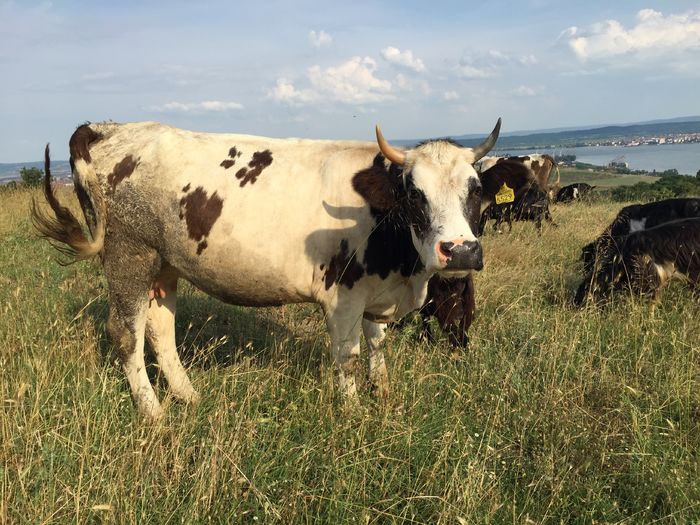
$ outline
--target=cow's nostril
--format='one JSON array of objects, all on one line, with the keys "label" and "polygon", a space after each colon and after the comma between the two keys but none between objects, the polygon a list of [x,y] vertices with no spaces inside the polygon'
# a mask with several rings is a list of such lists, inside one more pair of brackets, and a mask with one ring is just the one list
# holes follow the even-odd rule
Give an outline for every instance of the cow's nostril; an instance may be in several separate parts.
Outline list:
[{"label": "cow's nostril", "polygon": [[454,243],[449,241],[447,242],[441,242],[440,245],[440,250],[442,254],[446,256],[450,256],[453,248],[454,247]]}]

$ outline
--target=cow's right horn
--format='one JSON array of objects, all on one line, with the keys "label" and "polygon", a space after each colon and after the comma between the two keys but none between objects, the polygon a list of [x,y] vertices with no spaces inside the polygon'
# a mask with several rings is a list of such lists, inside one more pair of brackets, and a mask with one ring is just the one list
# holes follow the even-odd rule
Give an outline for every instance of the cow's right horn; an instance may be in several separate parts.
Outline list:
[{"label": "cow's right horn", "polygon": [[493,130],[484,142],[472,149],[474,153],[474,158],[473,162],[476,162],[486,155],[494,146],[496,142],[499,135],[501,124],[501,119],[500,116]]},{"label": "cow's right horn", "polygon": [[378,125],[376,125],[376,132],[377,142],[379,146],[380,150],[385,157],[392,162],[399,165],[404,165],[406,158],[405,153],[392,147],[384,138]]}]

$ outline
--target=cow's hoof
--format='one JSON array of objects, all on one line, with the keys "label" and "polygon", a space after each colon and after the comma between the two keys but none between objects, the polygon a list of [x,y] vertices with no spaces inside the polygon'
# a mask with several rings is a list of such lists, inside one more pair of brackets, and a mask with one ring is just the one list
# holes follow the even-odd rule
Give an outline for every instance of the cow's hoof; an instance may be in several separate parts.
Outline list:
[{"label": "cow's hoof", "polygon": [[160,421],[163,417],[165,412],[164,411],[160,404],[156,405],[150,404],[148,406],[144,405],[139,405],[138,410],[143,419],[147,422],[156,422]]},{"label": "cow's hoof", "polygon": [[371,383],[371,394],[376,401],[380,403],[385,404],[390,396],[390,391],[389,387],[388,382],[380,382],[376,383]]},{"label": "cow's hoof", "polygon": [[171,389],[171,392],[174,397],[180,401],[186,404],[192,405],[196,405],[200,403],[201,399],[201,395],[195,390],[191,389],[184,391],[179,392]]}]

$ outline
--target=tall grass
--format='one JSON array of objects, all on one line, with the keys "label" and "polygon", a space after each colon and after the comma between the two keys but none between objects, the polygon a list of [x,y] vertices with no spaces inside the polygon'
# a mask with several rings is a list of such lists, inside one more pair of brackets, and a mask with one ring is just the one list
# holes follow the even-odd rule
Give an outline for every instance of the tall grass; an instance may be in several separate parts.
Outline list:
[{"label": "tall grass", "polygon": [[619,296],[604,308],[572,309],[568,303],[578,280],[580,247],[594,237],[617,211],[614,204],[555,206],[552,213],[560,228],[546,228],[540,237],[532,225],[517,223],[511,235],[485,235],[486,268],[477,276],[477,311],[469,350],[452,360],[446,343],[416,343],[410,326],[387,337],[387,355],[393,391],[388,403],[379,405],[363,392],[363,409],[350,414],[342,408],[333,389],[324,325],[317,309],[311,305],[257,310],[224,305],[184,286],[178,313],[178,342],[196,388],[203,394],[202,404],[190,408],[171,401],[155,364],[149,370],[168,411],[164,420],[149,425],[137,417],[105,331],[106,289],[98,264],[90,262],[61,267],[48,243],[37,238],[28,221],[28,190],[0,194],[0,523],[630,523],[695,523],[700,521],[700,348],[700,305],[683,286],[671,285],[658,306]]}]

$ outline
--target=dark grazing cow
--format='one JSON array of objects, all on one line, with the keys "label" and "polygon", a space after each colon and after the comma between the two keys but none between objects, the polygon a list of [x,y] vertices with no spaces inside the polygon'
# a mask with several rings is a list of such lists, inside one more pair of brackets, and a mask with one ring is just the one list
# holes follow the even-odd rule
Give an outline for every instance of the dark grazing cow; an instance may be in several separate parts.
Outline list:
[{"label": "dark grazing cow", "polygon": [[561,203],[565,203],[588,198],[595,187],[585,183],[575,183],[562,187],[556,194],[556,202]]},{"label": "dark grazing cow", "polygon": [[597,259],[601,258],[609,247],[618,244],[622,238],[631,233],[654,227],[667,222],[685,218],[700,217],[700,198],[674,198],[643,204],[634,204],[622,208],[611,223],[597,239],[587,245],[582,250],[581,257],[584,273],[590,273]]},{"label": "dark grazing cow", "polygon": [[655,297],[670,277],[685,276],[692,286],[700,286],[700,218],[691,218],[667,222],[655,227],[633,232],[624,237],[610,237],[614,240],[602,257],[580,284],[574,299],[575,305],[581,305],[590,297],[595,300],[606,297],[614,290],[625,289],[638,295]]},{"label": "dark grazing cow", "polygon": [[46,153],[45,195],[53,214],[33,206],[33,220],[40,233],[65,245],[63,250],[78,259],[100,256],[108,284],[110,310],[107,328],[117,348],[136,405],[142,413],[155,418],[163,412],[147,374],[144,361],[144,341],[148,339],[174,396],[189,402],[198,398],[177,354],[175,336],[176,285],[180,278],[229,303],[250,306],[265,306],[314,301],[322,306],[330,335],[333,360],[340,390],[351,401],[357,401],[355,374],[359,357],[361,331],[369,346],[370,380],[381,394],[388,394],[388,376],[381,347],[384,324],[424,305],[429,279],[435,274],[462,278],[483,267],[481,246],[476,237],[482,201],[492,201],[504,178],[478,177],[473,165],[494,146],[500,127],[500,119],[490,136],[477,148],[465,148],[445,140],[434,140],[405,151],[390,146],[377,128],[377,142],[286,140],[242,135],[195,133],[152,122],[121,124],[109,122],[79,126],[69,143],[75,190],[92,237],[88,239],[76,217],[54,197],[50,181],[48,146]]},{"label": "dark grazing cow", "polygon": [[535,222],[537,229],[541,232],[543,218],[555,226],[549,210],[549,201],[546,193],[535,186],[527,186],[514,193],[513,201],[500,203],[493,202],[482,213],[479,226],[479,235],[483,234],[488,220],[494,220],[493,229],[499,231],[501,222],[505,221],[510,231],[512,231],[512,221],[530,221]]},{"label": "dark grazing cow", "polygon": [[466,277],[449,279],[436,275],[431,278],[428,285],[427,303],[420,309],[420,322],[419,335],[424,335],[432,339],[429,321],[431,317],[435,317],[442,331],[446,333],[453,349],[465,348],[468,343],[468,331],[473,321],[476,307],[475,300],[475,288],[473,276],[471,274]]}]

